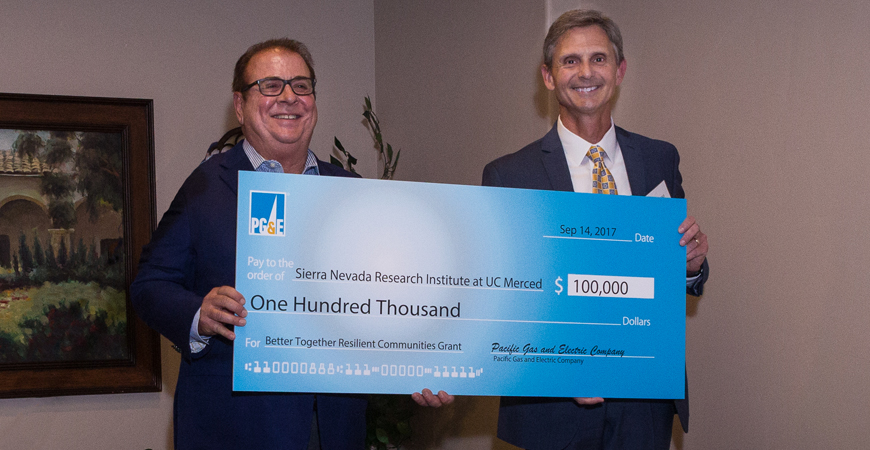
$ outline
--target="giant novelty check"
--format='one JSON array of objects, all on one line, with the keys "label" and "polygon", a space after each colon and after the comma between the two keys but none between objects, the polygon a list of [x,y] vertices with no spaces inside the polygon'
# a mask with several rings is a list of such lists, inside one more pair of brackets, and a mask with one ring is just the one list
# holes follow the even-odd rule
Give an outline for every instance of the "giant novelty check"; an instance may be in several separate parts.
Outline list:
[{"label": "giant novelty check", "polygon": [[235,328],[233,383],[235,391],[359,393],[411,393],[426,388],[458,395],[480,395],[639,398],[683,398],[685,390],[685,248],[679,246],[678,226],[686,216],[685,200],[265,173],[239,172],[236,289],[246,297],[247,326]]}]

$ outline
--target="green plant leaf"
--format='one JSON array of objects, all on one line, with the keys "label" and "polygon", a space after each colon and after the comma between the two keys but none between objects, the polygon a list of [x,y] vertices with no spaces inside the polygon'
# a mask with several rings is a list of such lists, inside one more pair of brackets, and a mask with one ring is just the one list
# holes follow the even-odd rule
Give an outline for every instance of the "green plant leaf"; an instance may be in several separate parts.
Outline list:
[{"label": "green plant leaf", "polygon": [[391,162],[393,157],[393,152],[392,148],[390,144],[387,144],[386,157],[387,155],[386,160],[389,164],[390,160]]},{"label": "green plant leaf", "polygon": [[330,163],[337,166],[342,167],[343,167],[343,165],[341,161],[336,158],[332,155],[330,155]]},{"label": "green plant leaf", "polygon": [[342,144],[336,136],[334,139],[334,144],[341,152],[346,153],[346,152]]},{"label": "green plant leaf", "polygon": [[376,428],[376,432],[378,440],[379,441],[385,444],[389,444],[390,441],[387,433],[384,429],[380,428]]},{"label": "green plant leaf", "polygon": [[365,97],[365,101],[366,109],[368,110],[372,110],[372,108],[371,101],[369,96],[367,96]]}]

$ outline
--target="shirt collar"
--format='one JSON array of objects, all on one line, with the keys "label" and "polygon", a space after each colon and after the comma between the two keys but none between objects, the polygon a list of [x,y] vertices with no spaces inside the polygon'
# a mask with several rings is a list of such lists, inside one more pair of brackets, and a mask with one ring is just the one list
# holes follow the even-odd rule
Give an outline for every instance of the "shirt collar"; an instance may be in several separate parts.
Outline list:
[{"label": "shirt collar", "polygon": [[557,131],[559,136],[568,161],[569,165],[577,166],[584,163],[589,163],[589,158],[586,157],[588,151],[591,146],[596,145],[604,149],[606,165],[616,160],[618,155],[621,156],[621,151],[617,142],[614,123],[611,117],[611,126],[602,138],[598,143],[591,143],[567,129],[564,125],[559,117],[557,124]]},{"label": "shirt collar", "polygon": [[[246,139],[243,142],[243,148],[250,162],[255,169],[261,165],[265,160]],[[319,175],[319,168],[317,164],[317,159],[313,152],[308,148],[306,162],[303,172],[304,173]]]}]

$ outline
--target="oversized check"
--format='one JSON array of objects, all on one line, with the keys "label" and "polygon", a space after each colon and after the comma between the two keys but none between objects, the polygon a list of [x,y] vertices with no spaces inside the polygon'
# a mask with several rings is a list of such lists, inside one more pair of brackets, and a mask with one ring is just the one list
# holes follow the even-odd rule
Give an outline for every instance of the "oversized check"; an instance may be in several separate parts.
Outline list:
[{"label": "oversized check", "polygon": [[678,226],[686,216],[685,200],[265,173],[239,172],[236,289],[246,297],[247,325],[235,329],[233,385],[235,391],[360,393],[411,393],[426,388],[458,395],[555,396],[596,396],[618,398],[683,398],[685,390],[685,248],[679,246]]}]

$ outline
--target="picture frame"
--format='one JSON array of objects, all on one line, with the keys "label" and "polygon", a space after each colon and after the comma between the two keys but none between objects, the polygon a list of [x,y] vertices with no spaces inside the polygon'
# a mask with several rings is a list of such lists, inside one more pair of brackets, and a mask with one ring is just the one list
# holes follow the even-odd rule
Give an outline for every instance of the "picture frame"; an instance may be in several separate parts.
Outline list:
[{"label": "picture frame", "polygon": [[134,278],[142,247],[148,242],[155,227],[154,144],[153,100],[147,99],[106,98],[0,93],[0,138],[5,133],[7,141],[0,139],[0,267],[0,301],[0,338],[0,376],[0,398],[56,396],[161,391],[160,336],[137,317],[131,305],[129,286]]}]

